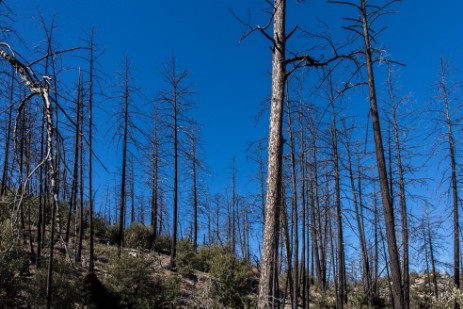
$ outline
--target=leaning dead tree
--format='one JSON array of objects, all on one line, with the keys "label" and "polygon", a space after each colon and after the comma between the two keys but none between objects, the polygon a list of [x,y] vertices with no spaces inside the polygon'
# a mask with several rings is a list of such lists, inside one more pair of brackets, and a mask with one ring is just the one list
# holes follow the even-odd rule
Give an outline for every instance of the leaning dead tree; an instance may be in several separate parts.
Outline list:
[{"label": "leaning dead tree", "polygon": [[46,120],[46,155],[42,164],[47,164],[49,179],[50,191],[52,195],[52,204],[50,246],[50,252],[47,281],[47,308],[51,307],[51,290],[53,262],[53,255],[55,231],[54,225],[56,214],[56,210],[58,206],[58,195],[56,183],[56,179],[55,166],[56,162],[53,150],[53,140],[55,140],[55,129],[53,121],[52,102],[49,91],[49,76],[44,76],[40,80],[33,71],[30,65],[25,65],[16,58],[12,49],[5,43],[0,43],[0,57],[11,65],[23,83],[30,92],[18,106],[18,111],[21,111],[27,101],[36,96],[40,97],[43,104],[44,116]]}]

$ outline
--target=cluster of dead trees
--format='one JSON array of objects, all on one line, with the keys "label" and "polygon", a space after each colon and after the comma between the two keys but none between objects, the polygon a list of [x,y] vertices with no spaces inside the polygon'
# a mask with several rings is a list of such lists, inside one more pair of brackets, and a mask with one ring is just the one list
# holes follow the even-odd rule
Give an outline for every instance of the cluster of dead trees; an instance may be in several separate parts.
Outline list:
[{"label": "cluster of dead trees", "polygon": [[[358,272],[351,271],[350,276],[363,283],[364,305],[372,306],[379,305],[379,278],[387,277],[391,306],[395,308],[410,308],[410,234],[412,213],[409,208],[410,200],[415,206],[421,198],[411,192],[415,185],[423,180],[415,176],[412,155],[419,158],[420,152],[411,149],[410,138],[419,136],[408,123],[430,111],[447,130],[444,134],[445,145],[439,149],[450,162],[450,190],[454,207],[450,208],[453,218],[453,269],[454,287],[460,289],[458,165],[456,161],[455,126],[459,123],[452,115],[448,91],[450,87],[447,81],[447,63],[441,63],[441,79],[434,90],[439,94],[434,101],[434,109],[407,111],[408,97],[399,97],[393,78],[394,69],[401,64],[383,57],[382,52],[374,46],[382,17],[392,12],[390,8],[396,1],[328,1],[334,5],[343,6],[353,13],[344,17],[348,24],[344,28],[358,39],[346,49],[345,45],[339,48],[327,35],[312,36],[324,42],[325,55],[300,53],[288,49],[298,28],[286,31],[286,0],[268,2],[271,17],[266,27],[248,25],[252,32],[257,30],[270,40],[272,47],[272,86],[264,226],[258,308],[274,308],[285,302],[288,294],[293,308],[308,307],[310,299],[310,284],[316,283],[324,294],[333,283],[337,308],[343,308],[348,302],[348,283],[346,255],[346,222],[357,237],[355,254],[360,265]],[[361,127],[343,106],[352,93],[363,87],[368,91],[369,104],[359,101],[372,127]],[[420,239],[422,252],[426,255],[427,270],[432,273],[435,298],[438,294],[436,275],[436,238],[430,228],[421,225],[425,232]],[[278,280],[283,270],[286,274],[283,297]],[[373,136],[373,150],[367,150],[370,130]],[[387,76],[384,82],[377,82],[377,71]],[[386,69],[376,70],[375,63],[383,62]],[[315,42],[318,50],[323,43]],[[314,74],[318,79],[311,83]],[[323,103],[308,103],[312,100]]]}]

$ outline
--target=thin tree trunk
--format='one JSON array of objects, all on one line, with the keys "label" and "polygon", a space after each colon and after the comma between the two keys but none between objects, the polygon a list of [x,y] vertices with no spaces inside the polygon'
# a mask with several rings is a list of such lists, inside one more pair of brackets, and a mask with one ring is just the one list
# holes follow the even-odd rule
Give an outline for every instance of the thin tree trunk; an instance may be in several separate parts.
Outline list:
[{"label": "thin tree trunk", "polygon": [[194,219],[193,228],[193,244],[195,249],[197,248],[198,244],[198,230],[199,226],[198,221],[198,202],[197,169],[196,147],[196,143],[195,138],[193,135],[191,152],[192,158],[192,165],[193,189],[192,187],[193,193],[193,215]]},{"label": "thin tree trunk", "polygon": [[156,242],[158,226],[157,227],[158,219],[158,192],[159,156],[158,142],[157,129],[158,131],[157,123],[157,119],[155,119],[154,129],[153,136],[153,144],[154,150],[153,148],[152,163],[152,188],[151,211],[151,225],[153,232],[153,236],[152,241],[153,245]]},{"label": "thin tree trunk", "polygon": [[[392,105],[392,121],[396,155],[399,180],[400,211],[401,217],[401,224],[402,232],[401,230],[402,242],[402,277],[404,301],[404,308],[408,309],[410,305],[410,286],[409,263],[409,244],[408,221],[407,206],[405,192],[405,184],[402,160],[402,151],[399,138],[399,130],[397,116],[397,110],[398,106],[395,100],[391,76],[391,71],[389,67],[388,72],[388,84],[390,97]],[[392,154],[390,154],[391,158]]]},{"label": "thin tree trunk", "polygon": [[292,204],[293,238],[292,246],[293,266],[294,273],[293,271],[292,296],[292,308],[297,309],[298,304],[299,278],[298,268],[299,266],[299,243],[298,218],[297,189],[296,166],[294,138],[290,104],[289,98],[286,103],[287,107],[286,113],[287,113],[289,144],[290,152],[291,176],[292,196],[291,200]]},{"label": "thin tree trunk", "polygon": [[431,263],[432,276],[434,291],[434,295],[437,299],[438,295],[438,291],[437,274],[435,265],[435,261],[433,244],[433,240],[431,232],[431,228],[429,220],[429,216],[427,214],[427,240],[429,247],[429,251]]},{"label": "thin tree trunk", "polygon": [[94,212],[94,204],[93,181],[93,112],[94,90],[94,37],[95,31],[93,27],[90,40],[90,57],[89,80],[89,117],[88,122],[89,129],[88,146],[89,150],[88,167],[88,175],[89,179],[88,182],[89,224],[90,233],[89,238],[89,268],[88,270],[90,275],[94,275],[94,226],[93,222]]},{"label": "thin tree trunk", "polygon": [[79,71],[78,90],[77,96],[76,117],[76,122],[74,142],[74,155],[73,168],[71,190],[71,194],[69,204],[68,216],[66,226],[65,242],[69,243],[70,230],[70,226],[73,212],[76,208],[77,200],[77,181],[79,176],[78,171],[78,163],[80,150],[79,139],[81,128],[80,126],[81,122],[81,102],[82,104],[81,95],[81,76]]},{"label": "thin tree trunk", "polygon": [[395,225],[394,210],[392,206],[392,201],[390,195],[383,145],[381,131],[379,113],[377,103],[374,75],[373,69],[372,50],[370,44],[369,22],[367,13],[366,0],[361,0],[362,16],[364,45],[364,49],[366,58],[366,65],[368,77],[368,83],[370,102],[370,108],[373,126],[373,133],[374,137],[376,154],[378,173],[380,184],[386,229],[386,235],[390,264],[394,303],[395,309],[400,309],[405,308],[404,303],[404,296],[403,291],[401,270],[395,231]]},{"label": "thin tree trunk", "polygon": [[[177,91],[174,87],[173,102],[173,147],[174,152],[173,181],[173,221],[172,232],[171,255],[170,268],[175,269],[176,267],[176,251],[177,247],[178,215],[178,143],[179,145],[178,136],[178,118]],[[175,66],[171,69],[173,69],[173,75],[175,75]]]},{"label": "thin tree trunk", "polygon": [[122,247],[124,242],[124,227],[125,223],[126,201],[126,179],[127,167],[128,137],[129,123],[128,125],[129,115],[129,70],[128,57],[126,54],[125,61],[125,76],[124,105],[124,119],[122,153],[122,162],[120,192],[120,204],[119,223],[119,227],[118,248]]},{"label": "thin tree trunk", "polygon": [[334,168],[335,188],[336,219],[337,227],[337,240],[338,244],[337,249],[338,260],[337,267],[337,274],[339,282],[339,288],[337,296],[337,305],[339,309],[343,309],[345,304],[347,303],[347,289],[345,269],[345,255],[344,250],[343,227],[343,222],[341,200],[340,174],[339,167],[338,145],[337,132],[337,125],[334,104],[334,99],[331,99],[332,119],[332,144]]},{"label": "thin tree trunk", "polygon": [[355,181],[352,164],[351,151],[352,147],[351,147],[349,138],[346,137],[345,146],[347,153],[347,166],[349,174],[351,189],[351,191],[357,224],[358,232],[362,255],[363,271],[364,293],[368,301],[368,304],[371,305],[372,299],[371,274],[368,252],[365,235],[363,218],[360,207],[364,207],[360,201],[360,206],[357,196],[361,196],[361,186],[360,163],[358,167],[359,172],[358,177],[358,195],[355,185]]},{"label": "thin tree trunk", "polygon": [[[454,267],[454,287],[460,290],[460,250],[459,231],[460,227],[459,222],[459,209],[458,205],[459,199],[457,174],[456,153],[452,121],[450,111],[449,96],[445,78],[446,78],[445,65],[443,60],[441,60],[441,78],[440,87],[443,97],[442,97],[445,110],[445,121],[447,128],[447,135],[449,147],[450,164],[451,172],[451,189],[453,201],[453,241],[454,253],[453,257]],[[454,307],[456,309],[461,308],[455,300]]]},{"label": "thin tree trunk", "polygon": [[9,102],[10,106],[8,114],[8,122],[6,135],[5,142],[4,159],[1,185],[0,196],[6,196],[7,191],[8,187],[9,162],[10,147],[12,127],[13,113],[14,88],[15,82],[14,75],[13,71],[11,77],[11,82],[9,90],[10,91],[9,96]]},{"label": "thin tree trunk", "polygon": [[302,216],[302,249],[301,247],[302,253],[301,259],[302,263],[301,269],[302,285],[302,307],[305,308],[307,307],[307,293],[311,290],[307,290],[307,264],[308,255],[307,251],[309,246],[306,238],[307,224],[306,186],[305,159],[305,133],[303,119],[303,105],[301,99],[300,106],[299,114],[300,136],[300,148],[299,165],[300,169],[301,181],[301,194]]}]

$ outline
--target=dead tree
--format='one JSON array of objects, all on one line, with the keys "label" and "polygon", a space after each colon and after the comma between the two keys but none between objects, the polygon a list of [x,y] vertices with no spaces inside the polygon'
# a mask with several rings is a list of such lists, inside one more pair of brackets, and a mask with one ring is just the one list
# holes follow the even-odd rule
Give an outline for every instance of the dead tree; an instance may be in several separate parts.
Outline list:
[{"label": "dead tree", "polygon": [[119,196],[119,212],[118,229],[119,227],[118,244],[119,247],[123,246],[124,240],[124,229],[126,217],[127,205],[127,184],[128,162],[130,155],[140,147],[140,138],[145,134],[139,125],[136,120],[143,117],[143,114],[137,110],[134,100],[139,92],[137,88],[132,85],[132,71],[129,60],[128,55],[125,55],[124,59],[123,70],[117,96],[120,101],[121,109],[115,116],[117,125],[116,131],[114,138],[122,138],[121,169],[121,178]]},{"label": "dead tree", "polygon": [[159,110],[163,118],[164,124],[171,133],[169,137],[173,148],[173,167],[172,174],[173,194],[172,229],[171,256],[170,267],[176,269],[176,258],[178,225],[179,183],[179,160],[181,147],[183,143],[182,134],[178,134],[186,130],[188,121],[186,113],[192,107],[192,102],[189,101],[193,93],[190,89],[190,85],[186,84],[188,76],[188,70],[178,71],[176,59],[173,57],[171,61],[166,64],[161,72],[162,77],[167,88],[160,91],[157,101],[161,103]]},{"label": "dead tree", "polygon": [[368,87],[370,103],[370,111],[373,127],[373,132],[377,165],[386,229],[386,236],[390,263],[394,308],[408,308],[408,304],[405,303],[400,262],[395,230],[395,220],[394,211],[390,194],[390,185],[386,167],[386,163],[380,121],[380,116],[376,91],[376,86],[373,65],[375,61],[374,54],[376,51],[370,43],[375,42],[375,34],[373,31],[373,24],[382,16],[388,13],[387,8],[398,0],[392,0],[387,2],[383,5],[375,5],[369,4],[367,0],[360,0],[358,5],[354,2],[340,1],[330,1],[328,2],[346,5],[353,7],[357,10],[359,17],[354,19],[350,18],[345,18],[354,24],[345,28],[355,33],[361,37],[363,41],[363,53],[365,57],[365,67],[368,79]]},{"label": "dead tree", "polygon": [[[461,200],[459,193],[458,167],[457,160],[456,126],[454,106],[456,97],[455,91],[459,91],[455,87],[459,84],[452,84],[449,80],[449,67],[447,62],[443,59],[441,59],[440,68],[440,79],[437,85],[441,107],[438,111],[440,115],[438,122],[445,124],[446,132],[446,139],[450,169],[450,190],[452,198],[453,230],[453,244],[454,250],[453,254],[454,282],[454,288],[461,289],[460,276],[460,234],[459,211]],[[455,300],[454,308],[459,308],[458,304]]]},{"label": "dead tree", "polygon": [[29,100],[36,95],[41,98],[45,112],[46,124],[46,144],[47,154],[44,161],[47,165],[52,201],[52,215],[51,222],[49,259],[47,280],[46,299],[46,309],[51,308],[52,292],[53,257],[54,251],[55,223],[56,211],[58,207],[58,194],[56,184],[56,179],[55,166],[56,160],[54,151],[55,129],[54,124],[51,98],[49,94],[49,81],[47,76],[44,76],[42,80],[39,80],[30,67],[25,65],[18,60],[9,46],[4,43],[0,43],[0,57],[11,65],[21,79],[25,87],[29,89],[30,93],[20,104],[19,109]]},{"label": "dead tree", "polygon": [[[261,262],[261,273],[257,308],[269,308],[272,303],[272,288],[275,251],[277,240],[276,224],[278,215],[278,207],[281,203],[283,138],[283,121],[285,93],[285,85],[288,75],[302,67],[324,67],[346,57],[338,54],[335,50],[330,50],[334,53],[333,57],[316,59],[310,55],[297,53],[292,57],[287,57],[287,40],[296,32],[297,28],[286,34],[286,0],[275,0],[273,4],[269,1],[271,17],[266,25],[254,27],[241,21],[245,25],[249,27],[250,31],[244,37],[256,31],[261,33],[272,43],[272,82],[268,150],[267,176],[266,189],[265,226],[263,236],[263,244]],[[273,24],[273,35],[266,33]]]}]

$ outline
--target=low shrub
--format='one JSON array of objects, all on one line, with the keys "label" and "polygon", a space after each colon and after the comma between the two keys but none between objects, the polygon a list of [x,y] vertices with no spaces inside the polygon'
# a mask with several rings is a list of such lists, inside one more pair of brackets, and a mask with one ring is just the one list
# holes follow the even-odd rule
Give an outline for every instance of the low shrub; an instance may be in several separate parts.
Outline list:
[{"label": "low shrub", "polygon": [[158,235],[155,240],[154,245],[154,249],[157,253],[158,252],[169,255],[171,252],[171,246],[172,240],[170,236],[166,235]]},{"label": "low shrub", "polygon": [[250,308],[250,299],[246,297],[252,291],[252,268],[249,262],[237,259],[234,255],[218,247],[210,247],[202,248],[199,255],[200,259],[199,265],[203,265],[210,273],[213,279],[211,289],[211,295],[216,301],[219,306],[235,308]]},{"label": "low shrub", "polygon": [[24,277],[28,274],[29,260],[29,253],[24,251],[12,249],[13,250],[4,251],[0,252],[0,308],[11,308],[16,307],[21,290],[25,287],[25,281]]},{"label": "low shrub", "polygon": [[110,276],[105,279],[105,285],[113,294],[118,296],[120,301],[120,306],[124,308],[159,308],[168,303],[173,303],[179,292],[179,285],[169,281],[166,284],[159,281],[154,281],[151,275],[151,269],[149,263],[141,257],[134,257],[126,255],[114,260],[109,267]]},{"label": "low shrub", "polygon": [[119,233],[119,225],[115,224],[117,225],[112,225],[107,228],[106,231],[106,236],[107,240],[110,245],[117,245],[119,241],[120,236]]},{"label": "low shrub", "polygon": [[[81,308],[84,306],[87,308],[92,308],[86,294],[82,283],[75,275],[72,269],[64,261],[57,259],[54,266],[52,285],[52,308]],[[34,276],[28,286],[28,303],[34,308],[44,308],[46,304],[47,268],[45,267],[37,270]]]},{"label": "low shrub", "polygon": [[182,275],[187,277],[191,277],[196,266],[196,251],[192,243],[189,240],[185,239],[181,240],[177,243],[177,257],[176,261],[177,271]]},{"label": "low shrub", "polygon": [[141,249],[150,249],[153,236],[151,229],[139,223],[134,223],[124,230],[124,245],[125,247]]}]

